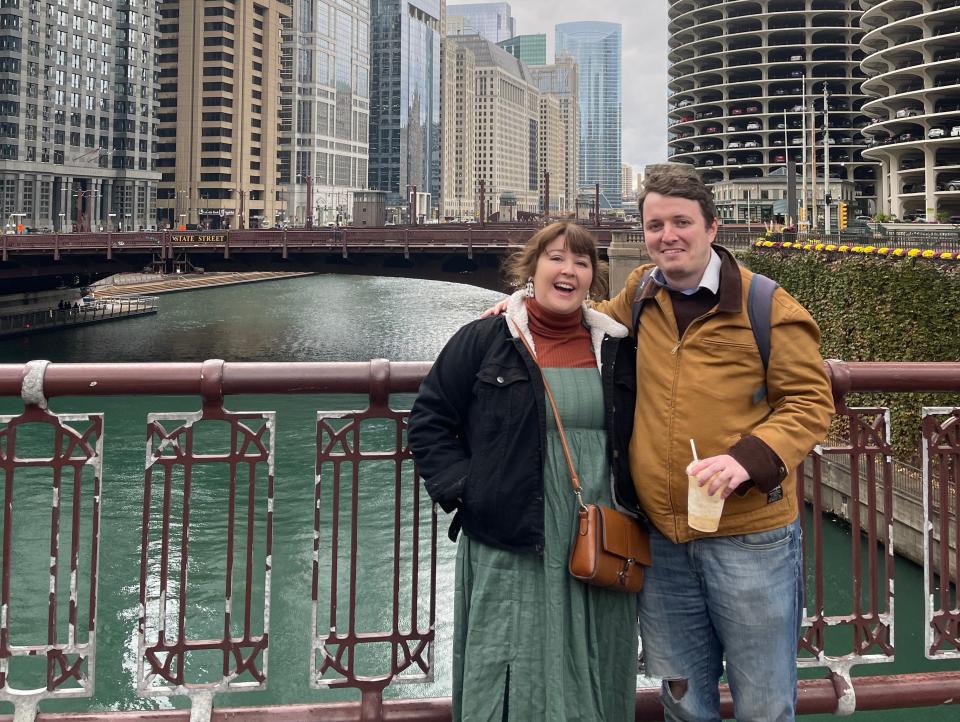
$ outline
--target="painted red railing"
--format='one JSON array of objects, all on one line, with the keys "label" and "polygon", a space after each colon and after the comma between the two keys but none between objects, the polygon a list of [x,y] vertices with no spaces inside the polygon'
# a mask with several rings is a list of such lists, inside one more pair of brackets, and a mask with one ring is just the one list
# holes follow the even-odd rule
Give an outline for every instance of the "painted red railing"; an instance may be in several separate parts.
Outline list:
[{"label": "painted red railing", "polygon": [[[450,718],[450,699],[382,700],[387,685],[432,677],[435,622],[437,515],[421,492],[406,441],[406,410],[391,408],[389,394],[415,392],[428,363],[226,363],[214,360],[200,363],[0,365],[0,397],[22,398],[23,411],[0,417],[0,470],[4,477],[0,560],[0,700],[15,703],[15,720],[266,720],[445,720]],[[800,681],[799,710],[804,714],[947,704],[960,701],[960,671],[851,677],[851,667],[892,660],[895,651],[890,416],[885,408],[848,408],[844,402],[851,392],[960,391],[960,364],[878,364],[827,362],[839,411],[849,418],[849,442],[818,446],[803,464],[801,492],[813,506],[812,553],[806,561],[812,577],[797,664],[826,668],[826,678]],[[195,395],[199,408],[183,413],[148,413],[140,547],[137,694],[187,695],[192,710],[36,714],[42,699],[92,695],[95,685],[98,569],[104,431],[102,413],[52,413],[47,400],[59,396],[92,397],[131,395]],[[317,412],[311,600],[312,647],[303,662],[312,686],[358,689],[362,702],[213,709],[213,694],[261,689],[267,684],[273,540],[274,411],[226,411],[223,397],[241,394],[364,394],[369,401],[364,409]],[[948,584],[939,590],[937,578],[958,579],[960,556],[939,540],[956,539],[960,514],[955,491],[960,455],[960,408],[923,408],[925,571],[928,591],[926,656],[932,660],[960,658],[960,610]],[[367,463],[388,469],[392,484],[376,492],[392,509],[390,554],[378,549],[381,574],[391,579],[392,599],[384,628],[367,628],[358,617],[360,565],[368,563],[357,529],[370,501],[363,490]],[[222,581],[222,633],[214,637],[192,633],[187,574],[196,506],[210,505],[225,530],[226,563]],[[48,591],[30,603],[47,607],[45,632],[27,642],[18,624],[17,560],[27,551],[17,545],[18,508],[41,493],[50,503]],[[831,459],[841,459],[856,483],[848,485],[852,533],[850,609],[838,613],[825,588],[821,513]],[[46,658],[46,682],[34,688],[17,688],[17,666],[27,657]],[[656,688],[637,692],[637,720],[663,719]],[[189,658],[208,652],[220,658],[219,674],[199,678]],[[203,498],[210,468],[222,472],[224,500],[213,504]],[[390,649],[375,670],[360,661],[371,647]],[[846,643],[825,632],[829,627],[850,628]],[[47,449],[36,450],[35,428],[45,429]],[[219,428],[219,444],[210,446],[208,428]],[[370,449],[371,426],[376,426],[380,445]],[[728,693],[723,693],[725,714],[733,714]]]}]

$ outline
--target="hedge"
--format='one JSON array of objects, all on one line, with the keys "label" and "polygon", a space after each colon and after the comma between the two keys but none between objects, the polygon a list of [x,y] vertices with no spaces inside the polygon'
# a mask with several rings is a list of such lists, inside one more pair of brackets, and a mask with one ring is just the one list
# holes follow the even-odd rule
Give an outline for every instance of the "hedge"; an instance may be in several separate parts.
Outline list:
[{"label": "hedge", "polygon": [[[820,326],[822,357],[854,361],[960,361],[960,269],[954,264],[945,265],[919,258],[891,259],[866,255],[837,257],[833,254],[811,253],[793,253],[771,249],[753,249],[741,255],[742,262],[750,269],[771,277],[805,305]],[[918,462],[921,406],[960,406],[956,397],[945,394],[890,394],[852,394],[846,402],[851,406],[887,406],[891,408],[892,436],[895,454],[902,459]]]}]

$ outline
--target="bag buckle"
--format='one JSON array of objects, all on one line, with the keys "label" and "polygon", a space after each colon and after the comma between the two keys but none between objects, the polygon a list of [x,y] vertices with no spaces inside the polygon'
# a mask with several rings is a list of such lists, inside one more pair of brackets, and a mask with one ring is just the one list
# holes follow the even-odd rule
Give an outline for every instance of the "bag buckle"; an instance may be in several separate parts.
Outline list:
[{"label": "bag buckle", "polygon": [[587,508],[583,501],[581,491],[578,489],[573,491],[576,498],[579,509],[583,512],[587,512]]},{"label": "bag buckle", "polygon": [[629,572],[631,567],[635,564],[635,558],[627,558],[624,563],[622,568],[618,573],[618,580],[622,587],[626,585],[626,577]]}]

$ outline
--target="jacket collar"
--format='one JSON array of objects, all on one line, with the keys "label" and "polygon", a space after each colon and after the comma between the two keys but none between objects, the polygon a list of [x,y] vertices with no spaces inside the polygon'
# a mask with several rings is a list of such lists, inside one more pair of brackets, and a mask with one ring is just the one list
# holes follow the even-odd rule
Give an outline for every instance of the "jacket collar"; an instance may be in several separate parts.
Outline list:
[{"label": "jacket collar", "polygon": [[[584,321],[591,334],[591,342],[598,368],[601,368],[601,354],[600,349],[602,341],[605,335],[616,338],[625,338],[629,333],[627,328],[610,317],[594,310],[583,304],[583,315]],[[523,289],[515,292],[509,297],[505,317],[510,335],[517,339],[517,325],[536,354],[535,343],[529,328],[529,320],[525,302],[525,295]]]},{"label": "jacket collar", "polygon": [[[713,243],[713,250],[719,255],[721,263],[720,274],[720,282],[718,292],[718,302],[716,308],[717,312],[738,313],[742,310],[742,284],[739,265],[730,251],[719,245]],[[645,300],[653,299],[662,287],[651,279],[642,290],[641,298]]]}]

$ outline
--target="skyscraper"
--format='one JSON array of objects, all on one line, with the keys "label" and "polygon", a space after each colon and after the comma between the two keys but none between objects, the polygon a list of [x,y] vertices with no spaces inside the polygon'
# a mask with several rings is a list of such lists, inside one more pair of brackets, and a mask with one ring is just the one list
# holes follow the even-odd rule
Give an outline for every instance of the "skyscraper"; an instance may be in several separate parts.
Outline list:
[{"label": "skyscraper", "polygon": [[533,34],[531,35],[517,35],[497,43],[524,63],[528,65],[546,65],[546,34]]},{"label": "skyscraper", "polygon": [[580,129],[578,68],[575,60],[569,54],[560,54],[553,65],[533,66],[529,68],[533,81],[542,92],[555,96],[559,103],[562,137],[561,145],[563,153],[563,172],[562,177],[551,172],[551,197],[563,203],[557,208],[562,211],[574,210],[579,186],[578,175],[580,136]]},{"label": "skyscraper", "polygon": [[442,154],[443,158],[442,189],[440,207],[442,218],[463,219],[476,217],[478,206],[475,160],[476,156],[475,107],[476,84],[475,57],[472,51],[454,38],[447,37],[443,42],[444,65],[443,78],[443,131]]},{"label": "skyscraper", "polygon": [[510,4],[506,2],[494,2],[490,3],[478,3],[451,5],[446,9],[449,16],[463,18],[463,34],[478,34],[491,42],[496,43],[514,37],[515,33],[515,25],[512,17]]},{"label": "skyscraper", "polygon": [[440,49],[443,0],[371,0],[371,66],[369,152],[369,185],[371,189],[387,192],[387,202],[392,205],[405,204],[413,185],[420,192],[431,192],[433,205],[438,204],[440,184]]},{"label": "skyscraper", "polygon": [[[828,85],[827,179],[838,197],[843,190],[858,213],[874,214],[886,175],[869,151],[863,129],[871,124],[871,107],[878,107],[864,93],[866,73],[888,74],[887,61],[871,54],[882,48],[898,58],[898,72],[889,74],[890,82],[882,81],[878,94],[884,101],[891,100],[891,133],[896,136],[907,129],[894,112],[914,107],[905,102],[923,102],[921,90],[925,81],[940,88],[936,70],[927,70],[920,58],[933,57],[920,41],[928,21],[918,5],[903,18],[889,42],[880,30],[881,25],[894,25],[880,9],[871,23],[861,28],[862,7],[873,3],[780,3],[779,0],[761,0],[743,7],[732,6],[724,18],[716,18],[717,5],[707,0],[671,5],[669,11],[669,140],[671,162],[686,162],[696,167],[707,185],[731,182],[729,189],[750,192],[750,182],[784,168],[790,158],[796,162],[800,185],[804,185],[804,166],[813,178],[813,169],[808,166],[816,158],[816,176],[822,175],[823,84]],[[822,179],[816,180],[816,189],[801,190],[801,224],[813,219],[811,202],[815,194],[821,204],[825,191]],[[717,205],[720,219],[741,220],[739,203]],[[896,43],[906,43],[910,48],[909,63]],[[816,148],[811,147],[810,131],[812,121],[816,128]],[[918,157],[933,158],[928,143]],[[906,157],[898,147],[891,151],[900,162]],[[811,120],[806,111],[815,103],[817,113]],[[920,211],[930,205],[917,197]],[[761,28],[767,40],[756,43]],[[733,189],[738,181],[745,181],[743,189]],[[922,161],[915,172],[923,177]],[[709,22],[710,32],[698,30]],[[933,179],[928,177],[927,186],[933,189]],[[858,44],[869,37],[866,48]]]},{"label": "skyscraper", "polygon": [[368,187],[370,34],[370,0],[293,0],[293,16],[284,28],[283,47],[285,66],[282,88],[279,166],[288,219],[299,226],[310,217],[321,224],[341,220],[351,213],[353,192]]},{"label": "skyscraper", "polygon": [[161,24],[158,153],[157,166],[162,172],[157,204],[160,221],[172,227],[200,223],[214,227],[255,228],[274,221],[277,213],[277,139],[276,126],[280,96],[280,44],[281,18],[289,16],[289,7],[277,0],[214,0],[207,2],[164,3],[160,9],[178,22]]},{"label": "skyscraper", "polygon": [[595,183],[600,183],[600,204],[603,209],[620,209],[622,122],[621,75],[621,26],[617,23],[586,21],[560,24],[556,26],[556,54],[567,52],[576,59],[579,69],[580,145],[578,177],[582,189],[593,189]]},{"label": "skyscraper", "polygon": [[[499,212],[501,220],[516,219],[519,212],[536,213],[540,211],[539,179],[540,107],[541,94],[533,82],[528,68],[505,50],[477,35],[464,35],[445,39],[452,51],[472,58],[473,74],[464,71],[456,81],[463,91],[463,103],[449,106],[452,112],[472,113],[472,135],[459,134],[459,143],[473,146],[475,182],[485,181],[486,208],[480,210],[488,217]],[[455,158],[469,159],[469,149],[445,148]],[[474,104],[471,109],[465,105],[471,96]],[[475,189],[467,188],[464,193],[474,193]]]},{"label": "skyscraper", "polygon": [[84,227],[127,228],[152,224],[158,174],[153,171],[153,124],[155,108],[154,45],[159,14],[161,31],[172,12],[151,2],[141,6],[97,1],[61,3],[4,2],[0,43],[0,213],[7,224],[70,230],[75,222]]}]

